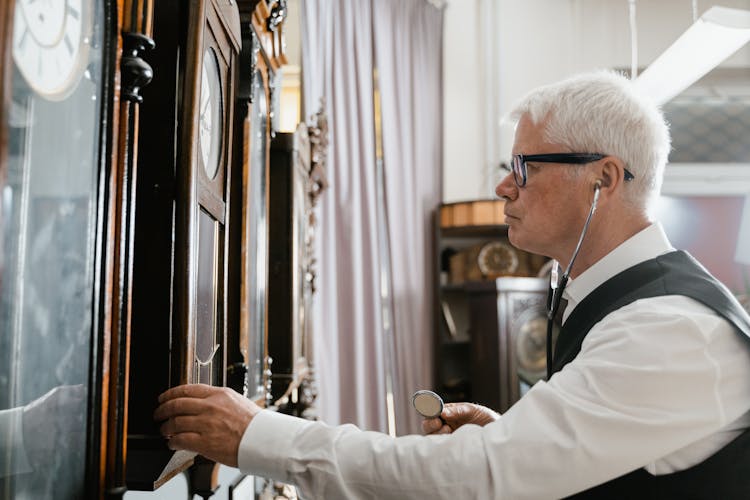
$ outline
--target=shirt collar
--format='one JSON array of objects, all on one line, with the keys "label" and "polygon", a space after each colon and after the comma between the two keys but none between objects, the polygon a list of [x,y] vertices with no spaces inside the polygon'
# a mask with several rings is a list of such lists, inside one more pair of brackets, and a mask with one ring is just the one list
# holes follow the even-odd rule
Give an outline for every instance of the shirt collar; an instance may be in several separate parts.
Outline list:
[{"label": "shirt collar", "polygon": [[622,243],[574,279],[569,280],[563,294],[563,298],[569,302],[563,315],[563,322],[569,316],[577,304],[600,285],[617,274],[637,264],[674,250],[659,222],[650,225]]}]

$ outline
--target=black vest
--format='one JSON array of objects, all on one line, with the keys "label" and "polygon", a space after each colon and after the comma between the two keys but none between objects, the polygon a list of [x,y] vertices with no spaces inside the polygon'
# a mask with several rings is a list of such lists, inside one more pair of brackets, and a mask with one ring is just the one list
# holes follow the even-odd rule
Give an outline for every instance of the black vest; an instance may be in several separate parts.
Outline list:
[{"label": "black vest", "polygon": [[[565,322],[558,337],[550,373],[558,372],[578,355],[584,338],[592,327],[610,313],[639,299],[668,295],[683,295],[703,303],[731,323],[750,346],[750,319],[731,293],[688,254],[682,251],[675,251],[641,263],[622,272],[605,282],[582,300]],[[750,429],[703,462],[683,471],[657,476],[652,475],[644,469],[639,469],[570,497],[582,499],[750,499]]]}]

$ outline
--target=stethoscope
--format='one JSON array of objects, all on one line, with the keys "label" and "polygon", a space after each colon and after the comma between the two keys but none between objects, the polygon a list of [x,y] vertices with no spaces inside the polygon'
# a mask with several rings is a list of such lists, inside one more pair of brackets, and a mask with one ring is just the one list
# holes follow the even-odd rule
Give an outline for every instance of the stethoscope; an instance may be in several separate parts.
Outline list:
[{"label": "stethoscope", "polygon": [[571,270],[581,248],[585,236],[587,232],[593,215],[596,209],[599,197],[601,185],[601,181],[597,180],[594,186],[594,197],[589,212],[572,256],[568,265],[561,278],[558,280],[558,272],[559,265],[557,262],[553,263],[551,271],[550,286],[551,291],[548,305],[547,320],[547,358],[548,376],[552,361],[552,352],[553,329],[554,319],[558,311],[564,290],[568,281]]}]

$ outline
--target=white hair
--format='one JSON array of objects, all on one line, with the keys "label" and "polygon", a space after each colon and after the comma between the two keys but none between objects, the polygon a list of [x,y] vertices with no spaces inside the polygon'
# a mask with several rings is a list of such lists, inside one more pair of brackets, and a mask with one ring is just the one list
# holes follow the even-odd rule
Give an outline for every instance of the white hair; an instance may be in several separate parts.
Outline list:
[{"label": "white hair", "polygon": [[627,183],[626,198],[632,206],[648,211],[660,192],[664,169],[670,149],[670,134],[661,110],[644,95],[639,94],[632,82],[622,75],[611,71],[599,71],[575,76],[557,83],[537,88],[522,99],[510,113],[510,119],[517,121],[526,114],[534,124],[545,122],[545,141],[570,148],[571,152],[607,154],[620,158],[635,178]]}]

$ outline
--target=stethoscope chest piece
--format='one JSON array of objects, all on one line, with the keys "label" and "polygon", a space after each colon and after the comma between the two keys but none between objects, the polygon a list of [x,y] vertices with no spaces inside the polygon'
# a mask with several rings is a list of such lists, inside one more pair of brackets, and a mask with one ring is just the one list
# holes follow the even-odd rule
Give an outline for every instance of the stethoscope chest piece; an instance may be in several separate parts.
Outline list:
[{"label": "stethoscope chest piece", "polygon": [[439,416],[442,412],[444,404],[442,399],[439,395],[432,391],[426,390],[420,390],[415,392],[412,398],[412,403],[417,412],[425,418],[434,418]]}]

